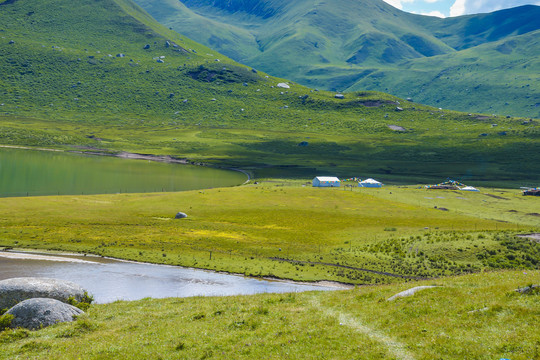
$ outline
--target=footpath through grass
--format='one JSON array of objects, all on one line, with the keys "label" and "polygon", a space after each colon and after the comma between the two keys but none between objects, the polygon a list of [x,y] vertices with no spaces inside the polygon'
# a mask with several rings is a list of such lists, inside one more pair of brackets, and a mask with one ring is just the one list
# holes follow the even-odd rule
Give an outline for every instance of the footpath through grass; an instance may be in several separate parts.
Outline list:
[{"label": "footpath through grass", "polygon": [[[517,233],[536,231],[540,228],[537,197],[522,197],[520,191],[483,189],[481,193],[427,190],[410,187],[389,187],[381,189],[325,189],[303,186],[302,182],[277,181],[237,187],[175,193],[128,194],[85,196],[60,196],[0,199],[0,246],[87,253],[133,260],[209,269],[262,277],[273,277],[307,281],[329,280],[357,284],[398,282],[479,271],[486,268],[538,268],[540,264],[540,245],[530,240],[516,237]],[[179,211],[187,212],[189,218],[175,221],[174,215]]]},{"label": "footpath through grass", "polygon": [[[209,298],[199,297],[179,299],[175,298],[155,300],[147,299],[131,302],[118,301],[112,304],[94,305],[74,322],[59,324],[39,331],[9,330],[0,333],[0,359],[28,358],[39,359],[210,359],[426,359],[483,359],[488,360],[506,358],[514,360],[536,359],[540,357],[540,337],[538,330],[540,303],[538,294],[523,295],[516,292],[517,288],[540,282],[540,271],[504,271],[469,275],[410,284],[359,287],[354,290]],[[387,301],[390,296],[416,285],[440,285],[440,287],[424,290],[411,297]]]}]

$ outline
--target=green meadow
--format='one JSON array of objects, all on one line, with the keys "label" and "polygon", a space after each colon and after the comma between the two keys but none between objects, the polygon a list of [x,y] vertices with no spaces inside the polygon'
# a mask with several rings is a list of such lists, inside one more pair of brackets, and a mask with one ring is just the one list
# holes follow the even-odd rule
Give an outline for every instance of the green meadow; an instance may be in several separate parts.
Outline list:
[{"label": "green meadow", "polygon": [[413,286],[408,284],[357,287],[353,290],[210,298],[200,297],[187,298],[151,299],[129,302],[119,301],[105,305],[93,305],[73,323],[63,323],[37,331],[9,330],[0,333],[1,359],[80,359],[278,359],[495,359],[507,358],[514,360],[537,359],[540,355],[540,340],[538,336],[538,318],[540,310],[539,293],[521,294],[515,290],[540,281],[539,270],[482,272],[481,273],[419,282],[414,285],[436,285],[440,287],[423,290],[410,297],[387,301],[389,297]]},{"label": "green meadow", "polygon": [[[538,231],[540,224],[537,197],[523,197],[520,191],[482,189],[481,193],[429,190],[413,187],[386,187],[382,189],[338,188],[330,189],[314,188],[302,181],[270,180],[238,187],[174,193],[163,193],[7,198],[2,199],[0,246],[68,252],[76,252],[148,262],[194,267],[260,277],[283,278],[304,281],[334,281],[353,284],[387,283],[475,272],[485,269],[538,268],[540,261],[540,248],[536,242],[514,236],[518,233]],[[188,219],[177,220],[173,217],[178,211],[187,212]]]}]

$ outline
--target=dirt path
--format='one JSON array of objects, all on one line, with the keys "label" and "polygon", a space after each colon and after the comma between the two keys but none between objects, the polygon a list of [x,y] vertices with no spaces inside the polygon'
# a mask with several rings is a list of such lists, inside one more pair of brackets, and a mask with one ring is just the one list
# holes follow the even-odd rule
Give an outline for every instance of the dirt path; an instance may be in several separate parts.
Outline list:
[{"label": "dirt path", "polygon": [[339,323],[350,328],[356,332],[366,335],[373,340],[383,345],[387,352],[397,359],[406,360],[414,360],[414,356],[405,349],[405,345],[395,340],[386,334],[377,329],[372,328],[365,324],[359,319],[350,314],[330,308],[323,307],[317,298],[311,298],[311,304],[317,311],[321,312],[330,317],[337,319]]}]

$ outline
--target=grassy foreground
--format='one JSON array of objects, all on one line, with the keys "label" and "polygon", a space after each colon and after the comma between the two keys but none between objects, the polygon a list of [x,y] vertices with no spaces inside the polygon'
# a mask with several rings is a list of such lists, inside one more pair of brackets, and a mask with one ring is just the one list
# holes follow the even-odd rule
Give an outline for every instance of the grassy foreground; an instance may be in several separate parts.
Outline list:
[{"label": "grassy foreground", "polygon": [[[428,190],[411,187],[388,187],[381,189],[315,189],[300,181],[269,181],[240,187],[173,193],[127,194],[87,196],[60,196],[0,199],[0,246],[87,253],[133,260],[185,266],[237,273],[253,276],[284,278],[307,281],[329,280],[357,284],[399,282],[492,269],[510,268],[537,269],[540,265],[540,245],[530,240],[516,237],[515,233],[537,231],[540,226],[537,198],[521,196],[518,190],[484,190],[480,193]],[[174,215],[179,211],[187,212],[189,218],[175,221]]]},{"label": "grassy foreground", "polygon": [[1,359],[115,359],[119,358],[134,359],[363,359],[493,359],[507,358],[514,360],[538,359],[540,355],[540,337],[538,333],[540,306],[539,295],[521,295],[515,289],[540,281],[540,271],[503,271],[490,273],[476,274],[419,283],[414,285],[438,285],[442,287],[424,290],[411,297],[385,301],[391,296],[412,286],[411,284],[360,287],[353,290],[212,298],[174,298],[158,300],[147,299],[93,306],[73,323],[60,324],[38,331],[10,330],[0,333]]}]

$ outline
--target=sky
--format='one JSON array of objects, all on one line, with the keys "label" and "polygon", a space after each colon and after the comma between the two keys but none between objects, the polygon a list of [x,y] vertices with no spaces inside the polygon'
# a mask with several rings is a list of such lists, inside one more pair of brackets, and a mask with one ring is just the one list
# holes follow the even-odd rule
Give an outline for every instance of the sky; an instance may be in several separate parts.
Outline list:
[{"label": "sky", "polygon": [[404,11],[418,14],[442,17],[457,16],[470,14],[485,13],[518,6],[530,4],[540,6],[540,0],[382,0],[393,6]]}]

